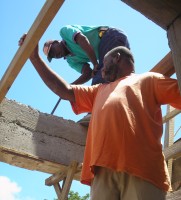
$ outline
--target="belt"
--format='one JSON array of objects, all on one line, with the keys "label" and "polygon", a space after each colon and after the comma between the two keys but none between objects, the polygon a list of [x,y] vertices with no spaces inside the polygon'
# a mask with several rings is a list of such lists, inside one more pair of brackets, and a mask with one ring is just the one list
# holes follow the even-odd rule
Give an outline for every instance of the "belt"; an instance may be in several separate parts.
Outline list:
[{"label": "belt", "polygon": [[107,27],[102,27],[99,29],[99,33],[98,34],[100,38],[102,38],[104,34],[109,28]]}]

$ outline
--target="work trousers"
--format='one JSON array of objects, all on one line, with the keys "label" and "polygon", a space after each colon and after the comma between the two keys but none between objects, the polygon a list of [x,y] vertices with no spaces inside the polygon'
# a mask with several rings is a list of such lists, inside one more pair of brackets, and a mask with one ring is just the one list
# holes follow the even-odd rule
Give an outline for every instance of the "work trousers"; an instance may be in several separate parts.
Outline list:
[{"label": "work trousers", "polygon": [[123,172],[117,172],[110,169],[105,168],[101,167],[96,167],[95,173],[95,177],[91,185],[91,200],[166,200],[166,192],[161,190],[152,184],[137,177],[128,174]]},{"label": "work trousers", "polygon": [[118,29],[114,28],[108,28],[108,29],[103,35],[100,42],[99,47],[99,64],[98,71],[94,77],[93,77],[92,81],[92,85],[94,85],[99,83],[103,83],[106,82],[102,79],[101,70],[103,66],[103,60],[106,53],[116,47],[120,46],[124,46],[130,49],[130,45],[129,44],[128,39],[124,32]]}]

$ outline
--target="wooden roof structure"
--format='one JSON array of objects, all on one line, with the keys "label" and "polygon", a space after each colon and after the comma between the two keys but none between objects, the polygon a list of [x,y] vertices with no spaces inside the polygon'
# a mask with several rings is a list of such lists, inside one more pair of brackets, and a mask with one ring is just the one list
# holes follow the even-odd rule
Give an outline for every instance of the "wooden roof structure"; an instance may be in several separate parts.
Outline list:
[{"label": "wooden roof structure", "polygon": [[179,87],[181,92],[181,1],[179,0],[145,0],[120,0],[127,4],[131,7],[139,12],[162,28],[167,31],[168,40],[172,55],[174,65],[179,85]]},{"label": "wooden roof structure", "polygon": [[[64,2],[63,0],[50,0],[46,1],[39,14],[32,25],[29,31],[26,39],[24,43],[18,50],[0,82],[0,132],[4,134],[0,134],[0,160],[7,163],[28,169],[41,171],[49,173],[55,173],[59,170],[67,167],[71,160],[75,159],[79,162],[82,162],[85,143],[86,128],[81,126],[74,122],[69,122],[60,118],[35,111],[35,110],[26,106],[10,101],[5,98],[6,94],[26,61],[29,57],[34,48]],[[154,67],[150,71],[160,72],[161,73],[170,76],[176,72],[180,90],[181,92],[181,0],[121,0],[127,5],[140,12],[146,17],[167,31],[168,39],[171,51]],[[168,147],[164,152],[166,159],[177,158],[181,156],[181,140],[176,145]],[[57,154],[51,147],[50,143],[58,143],[62,145],[60,150]],[[175,110],[164,117],[165,122],[179,113],[181,111]],[[167,199],[180,199],[181,193],[181,189],[173,195],[169,195]],[[44,128],[43,126],[48,122],[49,120],[54,126]],[[74,152],[77,151],[76,157],[69,152]],[[19,109],[23,110],[22,111],[20,116]],[[74,135],[74,138],[70,138],[70,135]],[[18,137],[20,143],[16,143]],[[80,176],[77,173],[76,180]],[[28,145],[24,144],[25,139]],[[52,130],[56,133],[54,136]],[[14,143],[10,142],[14,140],[16,141]],[[58,128],[60,132],[56,132]],[[50,149],[47,151],[47,146]],[[30,135],[33,137],[26,137]],[[35,146],[37,147],[35,152]]]}]

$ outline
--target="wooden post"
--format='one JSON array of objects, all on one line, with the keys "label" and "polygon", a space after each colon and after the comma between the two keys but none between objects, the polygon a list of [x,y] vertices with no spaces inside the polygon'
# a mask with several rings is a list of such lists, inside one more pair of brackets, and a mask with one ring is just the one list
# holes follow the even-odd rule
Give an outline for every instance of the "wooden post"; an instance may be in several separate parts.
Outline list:
[{"label": "wooden post", "polygon": [[[45,185],[50,186],[52,186],[53,185],[59,200],[67,200],[68,195],[75,173],[80,171],[80,167],[78,166],[78,162],[74,161],[73,161],[69,167],[65,170],[57,173],[53,175],[47,179],[45,181]],[[62,181],[63,180],[62,188],[61,186],[60,188],[59,182]]]},{"label": "wooden post", "polygon": [[[164,148],[166,148],[172,145],[173,145],[174,141],[174,118],[170,119],[166,124],[165,133],[164,145]],[[169,174],[170,175],[170,179],[172,179],[172,168],[173,158],[170,158],[167,162]],[[174,110],[174,108],[169,105],[167,107],[167,114]]]},{"label": "wooden post", "polygon": [[153,67],[150,71],[153,72],[157,72],[167,76],[170,76],[174,74],[175,72],[175,70],[172,57],[171,52],[169,52],[164,58]]},{"label": "wooden post", "polygon": [[169,45],[172,51],[172,56],[175,69],[177,78],[178,79],[178,83],[181,93],[181,16],[177,16],[168,28],[167,34],[168,34]]}]

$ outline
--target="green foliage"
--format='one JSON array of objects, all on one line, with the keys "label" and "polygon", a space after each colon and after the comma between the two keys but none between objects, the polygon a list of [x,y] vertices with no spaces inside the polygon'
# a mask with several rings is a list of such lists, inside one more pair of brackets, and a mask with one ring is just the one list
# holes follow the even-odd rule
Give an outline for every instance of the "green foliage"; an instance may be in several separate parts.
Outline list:
[{"label": "green foliage", "polygon": [[68,196],[68,200],[88,200],[89,198],[89,194],[87,194],[84,196],[83,197],[79,196],[78,192],[76,192],[70,191]]},{"label": "green foliage", "polygon": [[[82,196],[79,196],[78,192],[70,191],[68,195],[68,200],[89,200],[89,194],[85,194],[87,195],[80,197]],[[59,199],[55,199],[53,200],[57,200]]]}]

